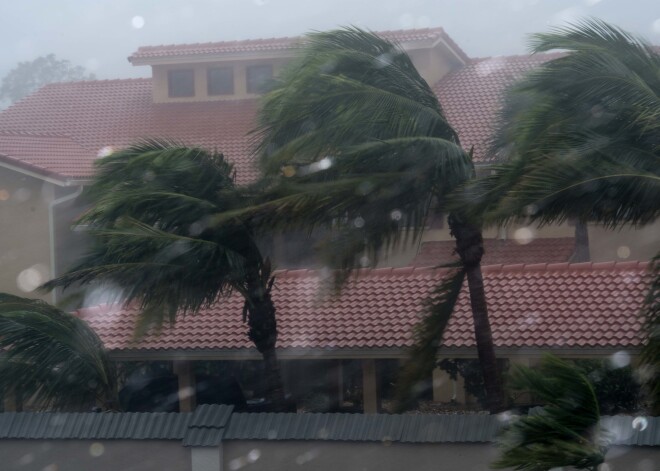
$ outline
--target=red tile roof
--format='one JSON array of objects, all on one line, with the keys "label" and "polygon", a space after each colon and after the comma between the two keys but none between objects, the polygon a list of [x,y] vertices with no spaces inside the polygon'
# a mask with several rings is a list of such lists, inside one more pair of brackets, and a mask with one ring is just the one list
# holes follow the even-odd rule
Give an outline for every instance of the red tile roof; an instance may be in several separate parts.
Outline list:
[{"label": "red tile roof", "polygon": [[[526,264],[568,262],[573,253],[575,246],[575,241],[573,237],[564,238],[543,238],[535,239],[527,244],[520,244],[511,239],[504,240],[498,239],[484,239],[485,254],[483,260],[483,265],[490,265],[520,263]],[[416,256],[410,264],[417,267],[436,266],[453,262],[458,260],[458,256],[454,254],[455,241],[430,241],[422,243]]]},{"label": "red tile roof", "polygon": [[[483,271],[496,348],[553,348],[576,349],[591,347],[620,349],[640,347],[641,323],[638,313],[646,292],[646,263],[630,262],[603,263],[513,265],[484,267]],[[363,270],[355,280],[350,282],[338,297],[324,297],[319,294],[320,273],[306,270],[278,272],[273,294],[277,310],[279,330],[278,348],[324,350],[393,348],[400,349],[411,345],[411,330],[419,318],[420,303],[441,278],[444,271],[426,268]],[[165,328],[160,336],[152,334],[137,343],[131,342],[137,310],[105,305],[84,309],[78,312],[99,334],[110,350],[175,351],[251,349],[241,317],[242,301],[237,295],[207,310],[180,320],[173,328]],[[444,336],[443,346],[451,348],[471,348],[475,347],[473,324],[465,286],[455,313]]]},{"label": "red tile roof", "polygon": [[242,183],[256,179],[257,172],[249,156],[249,140],[245,135],[253,128],[257,105],[256,100],[245,100],[155,104],[152,100],[152,84],[150,79],[131,79],[125,80],[91,81],[47,85],[0,114],[0,147],[0,154],[7,155],[12,163],[19,162],[38,172],[53,173],[72,178],[91,177],[93,164],[101,150],[107,147],[121,148],[142,138],[164,138],[221,151],[236,167],[238,180]]},{"label": "red tile roof", "polygon": [[[281,37],[279,38],[257,39],[189,44],[176,44],[141,47],[129,57],[129,61],[139,63],[153,59],[187,56],[210,55],[253,52],[265,52],[286,50],[298,47],[303,42],[303,37]],[[401,43],[443,39],[464,61],[468,60],[467,56],[445,32],[442,28],[425,28],[423,29],[400,30],[377,32],[381,37]]]},{"label": "red tile roof", "polygon": [[538,54],[530,56],[506,56],[474,59],[466,66],[442,78],[433,88],[438,97],[450,124],[457,129],[462,146],[467,149],[474,147],[474,159],[478,162],[487,162],[493,160],[487,153],[488,142],[493,132],[495,119],[506,87],[535,67],[547,61],[560,56],[562,54]]}]

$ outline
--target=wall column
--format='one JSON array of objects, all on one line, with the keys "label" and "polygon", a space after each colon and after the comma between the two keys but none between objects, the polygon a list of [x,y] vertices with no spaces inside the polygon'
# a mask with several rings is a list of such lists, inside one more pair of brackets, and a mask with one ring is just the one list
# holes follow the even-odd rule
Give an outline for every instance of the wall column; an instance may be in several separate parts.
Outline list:
[{"label": "wall column", "polygon": [[328,370],[329,393],[332,407],[341,407],[344,401],[344,392],[343,369],[342,360],[328,360],[331,362],[331,366]]},{"label": "wall column", "polygon": [[[517,356],[508,358],[510,370],[516,366],[530,367],[531,366],[529,357],[521,357]],[[516,404],[529,404],[532,402],[532,398],[530,392],[516,392],[516,396],[514,402]]]},{"label": "wall column", "polygon": [[376,359],[363,359],[362,362],[363,396],[363,412],[366,414],[373,414],[378,413],[379,398],[378,395],[378,386],[376,364]]},{"label": "wall column", "polygon": [[432,373],[432,381],[433,401],[436,402],[446,403],[451,401],[454,396],[454,381],[452,381],[448,373],[440,368],[436,367]]},{"label": "wall column", "polygon": [[223,466],[222,459],[222,443],[217,447],[190,447],[191,455],[191,471],[222,471]]},{"label": "wall column", "polygon": [[196,387],[193,366],[191,361],[174,361],[174,372],[178,377],[178,387],[179,409],[180,412],[193,412],[196,406]]}]

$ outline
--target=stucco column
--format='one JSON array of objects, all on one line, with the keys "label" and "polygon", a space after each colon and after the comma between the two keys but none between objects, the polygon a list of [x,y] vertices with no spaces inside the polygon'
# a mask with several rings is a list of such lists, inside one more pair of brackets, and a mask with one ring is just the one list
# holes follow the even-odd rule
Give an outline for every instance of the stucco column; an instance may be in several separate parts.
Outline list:
[{"label": "stucco column", "polygon": [[432,371],[432,381],[433,401],[445,403],[449,402],[453,399],[454,393],[454,383],[447,372],[437,367]]},{"label": "stucco column", "polygon": [[376,363],[376,359],[363,359],[362,362],[363,396],[363,413],[373,414],[378,413],[378,387]]},{"label": "stucco column", "polygon": [[343,377],[343,366],[341,360],[330,360],[331,366],[328,370],[328,382],[330,386],[331,402],[338,407],[342,406],[344,399],[343,390],[344,386]]},{"label": "stucco column", "polygon": [[180,412],[193,412],[196,406],[196,388],[194,372],[192,362],[188,361],[174,361],[174,372],[178,377],[178,387],[179,409]]}]

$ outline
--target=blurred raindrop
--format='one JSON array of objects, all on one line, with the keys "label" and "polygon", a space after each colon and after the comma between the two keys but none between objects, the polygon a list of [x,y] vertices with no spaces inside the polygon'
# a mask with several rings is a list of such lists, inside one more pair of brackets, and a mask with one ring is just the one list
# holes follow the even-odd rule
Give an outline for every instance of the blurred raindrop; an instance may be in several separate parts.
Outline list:
[{"label": "blurred raindrop", "polygon": [[319,456],[320,452],[316,449],[312,449],[296,457],[295,460],[298,465],[302,465],[308,462],[313,460],[317,457]]},{"label": "blurred raindrop", "polygon": [[360,218],[359,216],[354,219],[353,224],[356,228],[360,228],[364,227],[365,223],[365,221],[361,216]]},{"label": "blurred raindrop", "polygon": [[630,355],[625,351],[619,351],[610,356],[609,361],[612,367],[617,368],[622,368],[628,366],[630,363]]},{"label": "blurred raindrop", "polygon": [[42,468],[42,471],[58,471],[59,468],[57,464],[53,463]]},{"label": "blurred raindrop", "polygon": [[603,0],[584,0],[584,1],[587,5],[592,6],[597,4],[601,2]]},{"label": "blurred raindrop", "polygon": [[288,178],[292,177],[296,175],[296,171],[295,167],[291,166],[286,166],[282,168],[282,172],[283,176]]},{"label": "blurred raindrop", "polygon": [[249,463],[253,463],[257,461],[260,457],[261,456],[261,452],[260,450],[255,448],[255,449],[250,450],[247,455],[247,459]]},{"label": "blurred raindrop", "polygon": [[392,55],[388,53],[384,53],[375,58],[375,66],[378,68],[383,68],[391,65],[392,63]]},{"label": "blurred raindrop", "polygon": [[365,181],[361,183],[360,183],[357,189],[357,193],[361,195],[366,195],[370,193],[373,190],[374,186],[370,181]]},{"label": "blurred raindrop", "polygon": [[638,416],[633,419],[632,424],[633,429],[640,431],[644,431],[648,426],[648,420],[646,417]]},{"label": "blurred raindrop", "polygon": [[610,471],[611,469],[611,468],[608,463],[603,463],[599,465],[597,469],[599,470],[597,471]]},{"label": "blurred raindrop", "polygon": [[143,28],[145,24],[145,20],[142,16],[136,15],[131,19],[131,23],[134,29],[139,29]]},{"label": "blurred raindrop", "polygon": [[652,24],[652,28],[655,33],[660,34],[660,18],[657,18]]},{"label": "blurred raindrop", "polygon": [[11,199],[19,203],[23,203],[29,200],[31,196],[31,190],[27,188],[23,187],[19,188],[14,192]]},{"label": "blurred raindrop", "polygon": [[366,256],[362,256],[359,261],[361,267],[367,267],[370,265],[370,261],[368,257]]},{"label": "blurred raindrop", "polygon": [[630,257],[631,253],[630,247],[626,246],[621,246],[617,248],[617,256],[622,259],[626,259]]},{"label": "blurred raindrop", "polygon": [[33,462],[34,460],[34,456],[32,453],[28,453],[20,458],[18,461],[19,465],[25,466]]},{"label": "blurred raindrop", "polygon": [[273,439],[277,438],[277,431],[275,430],[269,430],[267,433],[267,437],[269,440],[273,440]]},{"label": "blurred raindrop", "polygon": [[11,196],[9,191],[5,189],[0,189],[0,201],[5,201],[9,200],[10,196]]},{"label": "blurred raindrop", "polygon": [[96,442],[91,444],[89,448],[89,452],[92,457],[99,457],[104,454],[105,450],[104,446],[102,443]]},{"label": "blurred raindrop", "polygon": [[397,210],[393,210],[390,214],[391,219],[394,221],[399,221],[402,219],[402,215],[401,211]]},{"label": "blurred raindrop", "polygon": [[414,16],[410,13],[405,13],[399,17],[399,23],[402,29],[409,29],[413,27],[415,22],[415,20]]},{"label": "blurred raindrop", "polygon": [[247,464],[247,459],[244,457],[241,457],[234,459],[229,462],[229,469],[233,471],[237,470],[243,467]]},{"label": "blurred raindrop", "polygon": [[195,391],[193,388],[189,387],[185,387],[178,390],[178,398],[183,399],[191,397],[195,395]]},{"label": "blurred raindrop", "polygon": [[148,170],[144,172],[143,176],[143,180],[146,181],[152,181],[156,178],[156,174],[152,170]]},{"label": "blurred raindrop", "polygon": [[31,292],[47,280],[49,274],[49,270],[45,265],[39,264],[34,265],[21,271],[17,277],[17,285],[20,290],[26,292]]},{"label": "blurred raindrop", "polygon": [[110,155],[114,152],[114,148],[111,146],[105,146],[100,149],[97,153],[97,157],[100,158],[106,157]]},{"label": "blurred raindrop", "polygon": [[385,436],[382,438],[382,442],[384,446],[391,446],[393,442],[392,438],[389,436]]},{"label": "blurred raindrop", "polygon": [[515,242],[521,245],[525,245],[531,243],[534,238],[534,233],[529,227],[523,227],[516,230],[513,235]]}]

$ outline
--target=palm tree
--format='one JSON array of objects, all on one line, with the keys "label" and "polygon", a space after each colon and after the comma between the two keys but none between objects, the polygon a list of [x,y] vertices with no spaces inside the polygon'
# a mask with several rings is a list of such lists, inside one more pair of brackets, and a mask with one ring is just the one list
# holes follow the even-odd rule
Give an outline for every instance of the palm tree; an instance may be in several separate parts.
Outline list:
[{"label": "palm tree", "polygon": [[660,213],[660,57],[657,50],[619,28],[594,19],[548,33],[533,35],[532,53],[564,48],[568,53],[535,69],[508,92],[492,150],[508,160],[495,168],[497,173],[474,182],[461,197],[460,208],[469,207],[472,214],[485,217],[489,222],[505,222],[513,218],[527,217],[542,224],[559,223],[571,217],[579,221],[597,221],[613,228],[624,224],[641,225],[654,221]]},{"label": "palm tree", "polygon": [[[658,50],[615,26],[593,19],[548,33],[533,35],[532,52],[565,49],[568,53],[536,69],[509,91],[492,149],[508,159],[496,168],[495,174],[471,183],[456,199],[456,206],[491,223],[505,223],[511,219],[524,218],[543,224],[559,223],[570,217],[582,222],[593,221],[615,228],[625,225],[640,226],[654,221],[660,214],[660,54]],[[645,347],[644,361],[657,378],[658,365],[657,300],[658,271],[656,266],[647,308],[649,340]],[[660,390],[657,380],[652,380],[656,408],[660,408]]]},{"label": "palm tree", "polygon": [[30,400],[31,407],[50,410],[88,410],[97,405],[110,410],[118,408],[116,373],[99,337],[85,322],[42,301],[22,298],[0,292],[0,349],[3,353],[0,363],[0,391]]},{"label": "palm tree", "polygon": [[210,216],[239,208],[243,203],[244,196],[234,183],[232,166],[220,154],[164,141],[151,140],[130,146],[98,161],[96,177],[86,193],[93,206],[77,222],[89,227],[94,239],[93,247],[68,272],[44,285],[45,289],[100,283],[120,291],[120,297],[126,303],[137,303],[142,310],[136,333],[140,335],[152,328],[158,329],[166,322],[173,324],[179,315],[193,314],[235,291],[244,297],[243,319],[249,326],[248,336],[263,357],[269,398],[276,409],[284,408],[284,394],[275,350],[277,337],[275,310],[270,293],[273,282],[269,260],[262,255],[252,228],[236,218],[230,218],[220,225],[210,225]]},{"label": "palm tree", "polygon": [[[436,96],[400,47],[372,33],[353,28],[308,35],[299,59],[290,65],[263,100],[259,125],[254,135],[262,168],[267,202],[253,208],[253,217],[270,227],[330,228],[323,243],[328,264],[345,272],[354,267],[374,264],[380,253],[411,237],[419,237],[431,206],[442,211],[447,193],[475,176],[470,154],[461,148],[457,134],[447,121]],[[483,370],[490,411],[502,408],[503,395],[496,363],[480,265],[483,252],[482,236],[479,224],[471,223],[459,210],[449,214],[449,222],[468,281],[479,357]]]},{"label": "palm tree", "polygon": [[599,428],[600,413],[597,399],[593,387],[578,367],[548,354],[537,368],[515,367],[511,380],[511,387],[523,391],[530,391],[546,404],[540,413],[534,413],[514,419],[500,438],[501,457],[492,464],[495,469],[512,468],[517,470],[536,471],[545,471],[566,466],[595,471],[604,460],[605,450]]}]

